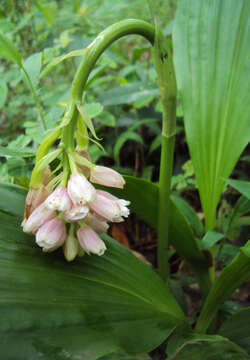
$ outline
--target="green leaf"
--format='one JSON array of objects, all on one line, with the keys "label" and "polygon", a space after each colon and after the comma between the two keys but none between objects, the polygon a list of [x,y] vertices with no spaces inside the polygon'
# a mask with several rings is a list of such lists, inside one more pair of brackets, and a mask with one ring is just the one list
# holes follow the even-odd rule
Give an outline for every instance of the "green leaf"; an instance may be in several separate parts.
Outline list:
[{"label": "green leaf", "polygon": [[149,351],[157,346],[172,332],[176,325],[183,322],[185,318],[173,297],[165,285],[152,269],[134,256],[130,251],[106,235],[103,238],[108,249],[104,256],[85,256],[70,264],[65,261],[60,250],[52,254],[45,254],[35,245],[34,238],[21,232],[20,223],[21,219],[1,212],[0,217],[0,225],[5,224],[1,232],[0,251],[0,279],[1,307],[2,313],[0,327],[1,340],[0,347],[1,354],[5,359],[18,358],[21,351],[23,357],[28,360],[40,357],[46,359],[96,359],[95,355],[102,355],[121,350],[132,354]]},{"label": "green leaf", "polygon": [[126,84],[119,87],[116,87],[110,90],[106,91],[103,95],[99,96],[98,100],[105,106],[110,105],[126,104],[135,102],[153,95],[155,97],[159,95],[159,89],[154,85],[148,83],[140,82],[136,82],[134,83]]},{"label": "green leaf", "polygon": [[219,331],[219,334],[225,337],[234,342],[246,350],[249,354],[250,356],[250,307],[249,307],[239,311],[235,314],[231,316],[228,320],[224,322]]},{"label": "green leaf", "polygon": [[100,114],[101,114],[103,110],[103,106],[99,103],[87,103],[89,104],[85,104],[84,106],[90,118],[94,118]]},{"label": "green leaf", "polygon": [[248,116],[250,108],[249,93],[249,78],[250,74],[249,53],[250,34],[248,30],[250,23],[250,2],[246,0],[223,0],[219,1],[215,0],[179,0],[173,35],[174,45],[174,59],[176,70],[177,82],[183,106],[186,135],[200,194],[202,204],[205,215],[207,230],[212,230],[215,224],[216,208],[224,186],[224,179],[229,176],[249,140],[249,121]]},{"label": "green leaf", "polygon": [[248,181],[237,180],[229,179],[225,179],[226,183],[230,185],[238,191],[243,195],[249,200],[250,200],[250,182]]},{"label": "green leaf", "polygon": [[4,105],[6,101],[8,92],[8,88],[5,80],[4,79],[0,79],[0,107],[1,109]]},{"label": "green leaf", "polygon": [[194,209],[182,198],[180,196],[172,195],[172,200],[174,200],[175,205],[177,205],[182,211],[193,230],[195,234],[196,234],[200,237],[202,236],[204,232],[204,228],[202,223],[200,219]]},{"label": "green leaf", "polygon": [[[25,68],[29,75],[31,81],[34,87],[35,87],[38,85],[40,72],[42,63],[42,53],[40,52],[38,53],[36,53],[30,56],[24,61],[23,66]],[[26,76],[25,73],[24,76]]]},{"label": "green leaf", "polygon": [[208,231],[202,239],[201,242],[201,248],[204,250],[211,248],[213,246],[219,241],[224,238],[224,234],[219,233],[215,231],[210,231],[209,233]]},{"label": "green leaf", "polygon": [[24,206],[25,198],[27,194],[27,190],[24,188],[20,186],[7,183],[0,183],[0,210],[10,213],[17,216],[22,217],[24,213]]},{"label": "green leaf", "polygon": [[88,128],[95,139],[100,140],[97,136],[95,130],[94,126],[92,122],[91,118],[88,113],[86,109],[82,105],[78,104],[77,107],[78,110],[80,115],[81,115],[81,118],[84,123]]},{"label": "green leaf", "polygon": [[86,51],[86,49],[79,49],[81,50],[76,50],[72,51],[67,54],[54,58],[45,68],[42,72],[40,76],[40,78],[41,78],[47,75],[53,68],[53,67],[57,65],[63,61],[69,58],[79,56],[83,56]]},{"label": "green leaf", "polygon": [[21,150],[15,150],[11,149],[8,147],[4,147],[0,146],[0,157],[7,157],[5,158],[12,157],[18,157],[20,158],[31,157],[35,156],[35,152],[33,151],[28,150],[24,151],[23,149]]},{"label": "green leaf", "polygon": [[122,133],[118,138],[114,147],[114,158],[116,162],[119,162],[119,157],[120,151],[125,142],[129,140],[132,140],[138,143],[143,144],[143,140],[140,135],[136,133],[129,130],[127,131]]},{"label": "green leaf", "polygon": [[217,335],[192,335],[183,343],[177,348],[175,352],[171,354],[168,358],[170,360],[189,360],[193,359],[198,360],[239,360],[237,359],[245,360],[250,359],[245,351],[245,350],[240,347],[236,344],[221,336]]},{"label": "green leaf", "polygon": [[0,33],[0,57],[2,57],[15,63],[19,66],[22,67],[21,56],[17,48],[13,43],[11,39],[1,32]]},{"label": "green leaf", "polygon": [[205,332],[214,318],[217,312],[222,305],[233,293],[243,282],[247,281],[250,277],[250,240],[244,245],[246,246],[241,247],[239,252],[230,264],[225,267],[218,277],[214,282],[212,287],[206,299],[196,325],[196,331],[201,333]]},{"label": "green leaf", "polygon": [[[170,242],[179,254],[181,256],[190,264],[194,271],[200,282],[200,287],[201,285],[205,292],[209,286],[206,272],[208,265],[205,255],[201,251],[195,238],[192,230],[182,211],[182,203],[175,204],[175,197],[171,197],[170,226]],[[119,197],[131,201],[130,208],[142,219],[153,228],[157,228],[158,196],[158,185],[143,179],[130,176],[124,176],[126,183],[124,189],[109,188],[110,192]]]}]

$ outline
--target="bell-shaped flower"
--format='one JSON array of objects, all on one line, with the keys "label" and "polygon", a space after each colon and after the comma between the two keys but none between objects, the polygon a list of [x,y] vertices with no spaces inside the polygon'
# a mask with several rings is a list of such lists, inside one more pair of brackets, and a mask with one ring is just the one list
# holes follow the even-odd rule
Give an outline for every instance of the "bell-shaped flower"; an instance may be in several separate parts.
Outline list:
[{"label": "bell-shaped flower", "polygon": [[36,234],[36,242],[39,246],[43,248],[43,251],[48,252],[52,251],[63,245],[64,242],[66,237],[66,228],[62,220],[57,217],[53,219],[48,221],[42,225],[39,229]]},{"label": "bell-shaped flower", "polygon": [[62,186],[58,186],[47,198],[45,201],[45,204],[48,209],[53,210],[64,211],[68,211],[71,207],[72,206],[72,202],[67,192],[67,191],[66,187]]},{"label": "bell-shaped flower", "polygon": [[89,213],[87,217],[84,219],[84,223],[91,227],[95,232],[100,233],[107,232],[107,231],[109,227],[108,223],[104,220],[102,220],[95,215],[96,214],[90,213]]},{"label": "bell-shaped flower", "polygon": [[[99,202],[97,201],[95,203],[91,204],[91,209],[97,213],[99,215],[113,222],[120,222],[124,220],[123,217],[127,218],[130,212],[127,206],[130,205],[130,202],[123,199],[120,199],[105,191],[101,190],[97,190],[97,199]],[[100,204],[100,200],[101,198],[101,203],[106,204],[108,202],[103,200],[103,198],[104,198],[109,201],[110,207],[109,211],[111,211],[111,209],[115,208],[115,206],[119,209],[118,213],[120,214],[118,215],[113,217],[112,221],[107,217],[109,214],[109,212],[106,212],[106,216],[105,217],[104,212],[100,209],[101,204]],[[107,210],[105,207],[105,211]],[[97,206],[98,208],[95,207]]]},{"label": "bell-shaped flower", "polygon": [[40,227],[47,221],[52,219],[56,215],[54,211],[51,210],[46,207],[44,202],[38,206],[31,214],[29,217],[22,222],[23,231],[29,233],[35,233],[39,227]]},{"label": "bell-shaped flower", "polygon": [[73,222],[78,221],[84,219],[87,215],[89,211],[89,207],[85,205],[84,205],[76,204],[78,205],[74,205],[71,209],[64,213],[64,219],[68,222]]},{"label": "bell-shaped flower", "polygon": [[106,247],[104,243],[100,237],[98,236],[94,230],[87,226],[83,226],[77,231],[77,235],[79,243],[86,253],[90,254],[91,253],[98,255],[103,255],[106,249]]},{"label": "bell-shaped flower", "polygon": [[74,204],[80,204],[82,205],[88,202],[91,202],[95,200],[96,196],[96,191],[93,185],[87,180],[85,176],[79,173],[73,173],[70,178],[68,182],[68,188],[67,186],[68,193],[71,199]]},{"label": "bell-shaped flower", "polygon": [[121,217],[121,213],[119,205],[114,201],[102,195],[97,192],[96,199],[95,201],[89,204],[90,209],[98,215],[107,220],[113,222],[119,222],[123,221],[123,218]]},{"label": "bell-shaped flower", "polygon": [[90,180],[91,182],[111,187],[122,188],[124,187],[125,183],[125,181],[123,177],[116,171],[107,167],[103,166],[96,166],[91,169]]}]

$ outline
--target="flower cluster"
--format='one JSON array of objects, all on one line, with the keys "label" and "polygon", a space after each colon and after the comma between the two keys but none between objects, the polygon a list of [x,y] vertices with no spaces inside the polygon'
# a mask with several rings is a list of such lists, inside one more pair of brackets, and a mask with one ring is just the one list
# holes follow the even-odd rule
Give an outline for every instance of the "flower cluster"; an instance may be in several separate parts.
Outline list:
[{"label": "flower cluster", "polygon": [[35,234],[36,238],[36,243],[46,252],[50,252],[63,245],[65,258],[69,261],[73,260],[82,250],[88,254],[92,253],[99,255],[105,254],[106,246],[98,234],[106,232],[109,226],[108,222],[122,222],[129,214],[129,202],[118,198],[105,191],[97,190],[92,183],[119,188],[123,188],[125,182],[122,176],[118,172],[103,166],[93,166],[90,170],[89,181],[84,174],[76,171],[71,174],[69,180],[65,186],[61,184],[52,191],[48,189],[45,182],[37,189],[30,189],[26,200],[26,210],[24,219],[22,223],[23,231],[29,233]]}]

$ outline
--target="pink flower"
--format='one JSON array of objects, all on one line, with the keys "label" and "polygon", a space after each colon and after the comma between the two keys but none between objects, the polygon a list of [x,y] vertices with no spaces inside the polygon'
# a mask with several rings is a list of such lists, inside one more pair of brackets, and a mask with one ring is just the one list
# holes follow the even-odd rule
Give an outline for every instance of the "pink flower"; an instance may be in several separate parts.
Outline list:
[{"label": "pink flower", "polygon": [[[126,219],[129,215],[129,210],[126,206],[130,205],[130,201],[119,199],[115,196],[111,194],[106,191],[100,190],[98,190],[96,191],[97,195],[97,199],[98,199],[100,195],[102,197],[101,199],[105,198],[116,204],[117,207],[118,205],[119,211],[119,216],[122,217],[126,217]],[[98,211],[94,210],[96,213],[102,216],[104,215],[100,214],[100,210],[98,207]],[[120,220],[118,217],[118,220],[112,220],[110,221],[117,222],[124,221],[122,220],[124,219]],[[93,206],[90,207],[93,208]]]},{"label": "pink flower", "polygon": [[83,205],[87,202],[91,202],[95,200],[96,195],[96,191],[92,184],[88,181],[84,175],[77,173],[73,173],[70,178],[67,189],[68,189],[68,193],[71,199],[74,204],[79,204]]},{"label": "pink flower", "polygon": [[100,237],[96,234],[96,232],[89,227],[85,226],[80,228],[77,232],[77,236],[80,244],[86,253],[91,253],[99,255],[103,255],[106,249],[106,247],[104,243]]},{"label": "pink flower", "polygon": [[84,223],[91,227],[95,232],[100,233],[106,232],[108,230],[109,226],[107,222],[100,219],[98,217],[91,213],[89,213],[87,217],[84,219]]},{"label": "pink flower", "polygon": [[124,220],[121,216],[121,212],[119,207],[116,201],[111,200],[106,197],[101,195],[97,192],[96,199],[94,202],[89,204],[90,209],[98,215],[107,220],[113,222],[120,222]]},{"label": "pink flower", "polygon": [[62,245],[64,243],[66,235],[66,228],[64,224],[61,219],[57,218],[48,221],[40,227],[36,235],[36,242],[39,246],[43,248],[43,251],[52,251],[56,249]]},{"label": "pink flower", "polygon": [[46,221],[50,220],[55,216],[55,212],[46,208],[44,201],[43,203],[38,206],[31,214],[28,219],[24,219],[22,223],[23,231],[29,233],[35,233],[39,227],[43,225]]},{"label": "pink flower", "polygon": [[74,205],[71,209],[64,213],[64,219],[68,222],[73,222],[78,221],[86,217],[89,211],[89,207],[85,205]]},{"label": "pink flower", "polygon": [[90,181],[94,183],[95,183],[107,186],[119,188],[123,188],[125,184],[125,181],[123,177],[116,171],[107,167],[101,166],[95,166],[95,167],[91,169]]},{"label": "pink flower", "polygon": [[45,201],[45,205],[48,209],[52,210],[65,211],[69,210],[71,208],[72,204],[71,200],[67,192],[67,189],[63,186],[58,186],[48,197]]}]

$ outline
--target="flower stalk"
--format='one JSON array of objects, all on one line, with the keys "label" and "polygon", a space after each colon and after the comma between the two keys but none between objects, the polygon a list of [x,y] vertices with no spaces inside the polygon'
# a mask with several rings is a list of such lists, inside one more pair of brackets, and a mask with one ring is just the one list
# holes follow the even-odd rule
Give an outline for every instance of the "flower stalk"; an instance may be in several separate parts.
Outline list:
[{"label": "flower stalk", "polygon": [[158,271],[163,280],[167,281],[169,277],[168,250],[169,240],[170,197],[171,181],[173,165],[176,124],[176,107],[177,89],[172,55],[169,40],[165,38],[158,27],[156,25],[156,32],[154,48],[155,65],[158,76],[158,83],[160,90],[163,111],[162,124],[162,133],[161,156],[160,166],[159,185],[158,212],[158,252],[157,256],[158,262]]}]

